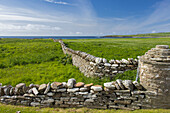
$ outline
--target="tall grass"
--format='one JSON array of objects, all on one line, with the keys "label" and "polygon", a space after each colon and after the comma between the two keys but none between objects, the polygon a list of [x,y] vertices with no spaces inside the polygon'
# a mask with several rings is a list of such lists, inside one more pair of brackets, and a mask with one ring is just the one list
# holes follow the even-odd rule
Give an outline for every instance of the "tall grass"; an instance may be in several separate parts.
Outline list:
[{"label": "tall grass", "polygon": [[[6,84],[6,85],[10,84],[14,86],[15,85],[21,82],[25,82],[28,86],[31,83],[39,84],[51,82],[55,81],[62,82],[66,81],[71,78],[75,78],[77,81],[81,81],[87,83],[102,84],[111,80],[108,78],[99,79],[95,78],[88,78],[83,75],[79,70],[79,69],[72,65],[71,62],[70,56],[63,54],[61,47],[59,43],[55,43],[51,40],[45,39],[1,39],[0,42],[0,83]],[[139,55],[143,55],[145,52],[154,47],[158,44],[163,44],[170,45],[170,38],[157,38],[155,39],[94,39],[64,40],[65,43],[71,48],[75,50],[79,50],[84,51],[91,54],[99,57],[103,57],[109,59],[135,58]],[[118,74],[113,80],[120,79],[128,79],[135,80],[136,74],[136,70],[132,71],[128,71],[122,74]]]},{"label": "tall grass", "polygon": [[130,58],[137,58],[137,56],[140,56],[145,54],[149,49],[153,48],[157,45],[170,45],[170,38],[122,38],[118,39],[87,39],[69,40],[64,40],[64,41],[67,45],[69,47],[75,50],[78,50],[86,52],[95,56],[105,58],[109,60],[112,59],[117,59],[119,60],[125,58],[125,59]]}]

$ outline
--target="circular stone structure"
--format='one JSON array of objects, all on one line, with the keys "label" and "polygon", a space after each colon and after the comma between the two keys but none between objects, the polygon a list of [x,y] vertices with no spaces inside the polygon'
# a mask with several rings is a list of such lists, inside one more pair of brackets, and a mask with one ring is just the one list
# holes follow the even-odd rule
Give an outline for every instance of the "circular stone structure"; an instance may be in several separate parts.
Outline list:
[{"label": "circular stone structure", "polygon": [[170,50],[168,45],[157,45],[156,48],[152,48],[152,49],[145,53],[145,55],[141,56],[139,60],[139,65],[140,73],[139,71],[140,81],[141,85],[147,90],[151,91],[155,91],[157,95],[157,97],[155,98],[150,97],[150,100],[154,108],[170,108]]}]

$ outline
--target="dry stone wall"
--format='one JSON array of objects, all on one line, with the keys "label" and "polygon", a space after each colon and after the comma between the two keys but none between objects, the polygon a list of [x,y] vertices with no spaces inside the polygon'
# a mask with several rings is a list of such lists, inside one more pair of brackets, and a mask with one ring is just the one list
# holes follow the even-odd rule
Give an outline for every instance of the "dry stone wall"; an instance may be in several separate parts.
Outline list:
[{"label": "dry stone wall", "polygon": [[157,45],[156,48],[153,48],[146,53],[141,57],[139,62],[140,74],[140,82],[143,86],[145,88],[148,90],[157,92],[157,94],[158,94],[156,98],[155,97],[151,99],[151,104],[155,106],[157,108],[170,108],[170,50],[168,45]]},{"label": "dry stone wall", "polygon": [[[145,55],[140,57],[139,66],[140,84],[136,81],[126,80],[121,80],[119,79],[115,81],[104,83],[103,85],[85,84],[82,82],[77,83],[75,79],[70,79],[66,82],[56,82],[45,84],[38,85],[34,84],[31,84],[28,86],[24,83],[17,84],[14,88],[10,85],[3,86],[0,82],[0,102],[5,104],[22,105],[28,106],[51,107],[63,107],[61,108],[80,107],[97,108],[106,109],[120,109],[131,110],[140,109],[163,108],[170,108],[170,51],[169,46],[165,45],[157,45],[156,47],[148,51]],[[111,63],[107,64],[104,59],[97,58],[88,54],[81,52],[72,50],[66,47],[64,43],[60,41],[63,51],[68,54],[72,54],[73,59],[73,63],[81,69],[79,70],[85,71],[84,73],[90,73],[90,71],[86,71],[92,63],[99,65],[104,65],[104,68],[112,67]],[[132,60],[132,64],[135,64],[134,60]],[[79,59],[81,62],[83,63],[79,63]],[[88,65],[86,68],[86,64]]]},{"label": "dry stone wall", "polygon": [[60,107],[64,108],[77,107],[86,107],[90,108],[109,109],[121,109],[132,110],[144,108],[153,108],[153,107],[150,103],[150,98],[156,97],[157,94],[153,91],[145,91],[141,85],[137,82],[136,81],[132,82],[131,80],[123,80],[123,81],[119,79],[115,81],[106,83],[104,83],[104,87],[100,85],[93,85],[93,83],[89,84],[84,84],[83,82],[79,82],[77,83],[75,79],[71,78],[73,79],[69,79],[67,83],[65,82],[56,82],[45,84],[38,85],[34,84],[31,84],[28,86],[25,85],[27,84],[21,83],[13,87],[11,85],[5,86],[0,86],[0,102],[5,104],[20,105],[30,106],[45,107]]},{"label": "dry stone wall", "polygon": [[62,49],[65,54],[68,54],[72,56],[72,61],[73,65],[74,65],[79,68],[79,69],[85,76],[90,77],[99,77],[101,78],[105,76],[113,78],[116,74],[121,73],[123,73],[128,70],[132,70],[137,69],[138,65],[138,59],[128,58],[128,60],[124,59],[120,60],[113,60],[113,59],[108,62],[105,58],[102,58],[96,57],[92,55],[88,54],[84,52],[79,51],[75,51],[67,47],[66,46],[61,39],[60,41],[59,39],[59,43],[61,44]]}]

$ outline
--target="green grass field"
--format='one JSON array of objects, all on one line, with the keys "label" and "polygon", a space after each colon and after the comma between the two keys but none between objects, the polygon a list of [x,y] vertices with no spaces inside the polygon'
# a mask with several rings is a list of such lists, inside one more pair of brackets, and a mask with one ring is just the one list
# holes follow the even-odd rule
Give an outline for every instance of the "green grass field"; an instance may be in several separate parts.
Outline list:
[{"label": "green grass field", "polygon": [[75,50],[78,50],[86,52],[95,56],[108,59],[108,60],[113,59],[120,59],[118,60],[125,58],[125,59],[130,58],[137,58],[137,56],[140,56],[145,54],[149,49],[153,48],[157,45],[170,45],[170,38],[122,38],[118,39],[89,39],[69,40],[64,40],[64,41],[67,45],[69,47]]},{"label": "green grass field", "polygon": [[166,109],[158,109],[142,110],[138,110],[132,111],[122,110],[106,109],[108,110],[96,109],[80,108],[66,108],[68,109],[60,108],[46,108],[30,107],[18,106],[6,105],[0,104],[0,113],[16,113],[17,111],[21,111],[21,113],[170,113],[170,110]]},{"label": "green grass field", "polygon": [[[22,81],[28,85],[31,83],[39,84],[51,82],[55,81],[62,82],[66,81],[70,78],[74,78],[78,81],[81,81],[87,83],[102,84],[106,82],[111,80],[107,78],[102,79],[90,78],[85,77],[76,67],[71,64],[71,60],[69,56],[63,54],[60,44],[48,39],[1,39],[0,42],[0,83],[6,84],[6,85],[10,84],[14,86]],[[84,51],[91,54],[95,56],[102,57],[110,59],[135,58],[140,55],[143,55],[145,52],[154,47],[158,44],[163,44],[170,45],[170,38],[164,38],[136,39],[132,39],[97,39],[75,40],[64,40],[65,43],[71,48],[75,50],[79,50]],[[129,113],[130,111],[121,110],[115,111],[117,110],[102,110],[83,108],[77,109],[73,108],[67,109],[55,108],[57,109],[51,108],[43,108],[43,109],[32,107],[13,106],[0,104],[0,113],[14,113],[19,110],[22,113],[42,113],[65,112],[87,112],[91,113],[102,112],[100,113],[106,112],[111,113],[109,112],[122,113]],[[136,70],[128,71],[123,74],[120,74],[115,77],[114,80],[119,79],[128,79],[135,80]],[[132,112],[136,113],[166,113],[170,112],[169,110],[137,110]]]},{"label": "green grass field", "polygon": [[129,35],[110,35],[104,37],[170,37],[170,32],[163,32],[161,33],[149,33],[143,34]]},{"label": "green grass field", "polygon": [[[93,78],[88,78],[83,75],[76,67],[71,64],[70,58],[63,54],[60,44],[48,39],[1,39],[0,42],[0,82],[7,85],[10,84],[14,86],[15,85],[21,82],[25,82],[28,86],[31,83],[39,84],[51,82],[55,81],[62,82],[66,81],[70,78],[74,78],[78,81],[82,81],[86,83],[102,84],[106,82],[111,80],[108,78],[101,79],[101,80]],[[154,47],[158,44],[163,44],[170,45],[170,38],[154,38],[140,39],[128,38],[126,39],[90,39],[68,40],[64,40],[67,46],[75,50],[79,50],[84,51],[91,54],[95,56],[107,58],[108,60],[113,59],[132,58],[136,58],[136,57],[144,54],[145,52]],[[122,74],[118,74],[113,80],[120,79],[128,79],[135,80],[136,74],[136,70],[128,71]]]}]

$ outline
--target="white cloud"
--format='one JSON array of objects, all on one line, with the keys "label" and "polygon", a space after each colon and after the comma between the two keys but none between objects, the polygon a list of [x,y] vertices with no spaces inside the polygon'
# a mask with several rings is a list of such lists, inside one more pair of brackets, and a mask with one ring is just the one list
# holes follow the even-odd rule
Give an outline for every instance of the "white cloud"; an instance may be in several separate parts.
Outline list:
[{"label": "white cloud", "polygon": [[61,28],[59,27],[53,27],[44,25],[34,24],[19,25],[10,24],[6,24],[0,23],[0,31],[4,31],[8,30],[8,31],[12,30],[19,31],[17,30],[27,31],[25,30],[33,31],[48,30],[61,30]]},{"label": "white cloud", "polygon": [[78,35],[82,35],[82,32],[77,32],[74,34]]},{"label": "white cloud", "polygon": [[[13,7],[9,7],[0,5],[0,35],[97,35],[120,34],[128,34],[146,32],[150,32],[154,31],[158,32],[161,31],[165,31],[169,29],[170,23],[167,22],[170,18],[169,12],[170,8],[170,2],[167,0],[165,0],[161,2],[156,6],[154,11],[150,15],[146,17],[146,16],[139,19],[137,19],[134,17],[129,17],[121,18],[117,17],[107,18],[99,18],[94,10],[90,0],[72,0],[70,4],[77,4],[71,11],[65,12],[58,10],[54,10],[55,13],[51,13],[50,11],[46,14],[42,11],[38,11],[31,9]],[[70,3],[64,3],[60,0],[58,4],[68,5]],[[57,1],[52,0],[46,0],[46,2],[49,2],[53,3]],[[156,15],[161,15],[159,16]],[[160,22],[165,22],[163,23]]]},{"label": "white cloud", "polygon": [[48,0],[44,0],[47,2],[58,4],[63,5],[69,5],[69,3],[60,1]]},{"label": "white cloud", "polygon": [[153,29],[152,33],[156,33],[155,29],[154,31]]}]

